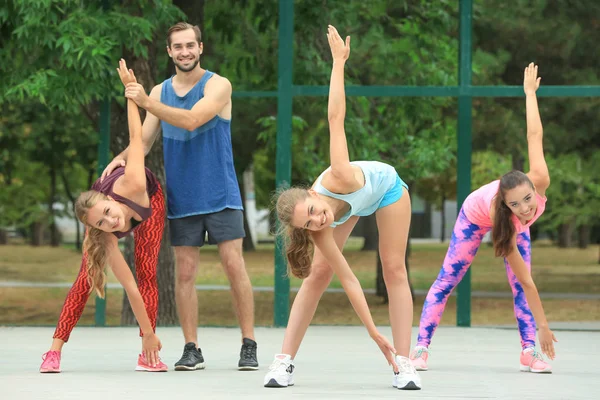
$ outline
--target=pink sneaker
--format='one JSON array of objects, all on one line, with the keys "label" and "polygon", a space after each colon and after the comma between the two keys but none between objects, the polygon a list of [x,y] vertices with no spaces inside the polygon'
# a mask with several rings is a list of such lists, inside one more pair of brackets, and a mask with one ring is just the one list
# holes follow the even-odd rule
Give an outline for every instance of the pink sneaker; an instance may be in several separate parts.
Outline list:
[{"label": "pink sneaker", "polygon": [[140,353],[138,357],[138,361],[137,365],[135,369],[136,371],[155,372],[164,372],[168,371],[168,369],[167,365],[163,363],[159,358],[158,363],[155,367],[154,367],[148,364],[146,359],[144,355]]},{"label": "pink sneaker", "polygon": [[551,373],[552,369],[551,365],[544,361],[541,354],[537,352],[534,348],[529,348],[522,351],[520,357],[520,371],[524,372],[541,373]]},{"label": "pink sneaker", "polygon": [[60,351],[49,351],[42,355],[43,362],[40,368],[40,373],[61,373],[60,367],[61,353]]},{"label": "pink sneaker", "polygon": [[427,362],[429,353],[427,348],[423,346],[416,346],[412,353],[411,352],[410,359],[412,364],[417,371],[427,371],[428,369]]}]

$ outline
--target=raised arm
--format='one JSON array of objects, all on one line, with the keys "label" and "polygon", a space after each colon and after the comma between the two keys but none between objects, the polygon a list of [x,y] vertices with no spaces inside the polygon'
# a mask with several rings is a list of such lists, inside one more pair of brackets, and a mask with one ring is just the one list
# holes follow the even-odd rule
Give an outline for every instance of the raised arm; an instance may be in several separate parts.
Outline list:
[{"label": "raised arm", "polygon": [[[160,131],[160,120],[155,116],[149,112],[146,112],[146,116],[142,125],[141,132],[144,151],[144,154],[147,155],[151,149]],[[120,166],[126,166],[129,155],[129,145],[107,165],[101,176],[102,180],[116,168]],[[160,102],[161,85],[157,85],[152,89],[150,97]]]},{"label": "raised arm", "polygon": [[371,315],[363,290],[359,281],[350,268],[346,260],[337,246],[333,237],[332,228],[327,228],[320,231],[312,232],[312,236],[315,244],[323,254],[326,259],[339,279],[356,313],[366,328],[371,338],[377,343],[390,365],[394,365],[394,369],[397,370],[393,355],[396,351],[386,338],[378,332]]},{"label": "raised arm", "polygon": [[526,297],[527,302],[533,314],[539,331],[538,335],[542,350],[550,359],[554,359],[555,353],[553,341],[557,341],[552,332],[549,328],[540,297],[536,286],[528,269],[522,257],[517,248],[516,235],[513,238],[513,250],[506,258],[512,270],[522,287]]},{"label": "raised arm", "polygon": [[535,186],[538,193],[543,196],[550,183],[549,172],[545,161],[543,149],[543,129],[536,96],[536,92],[539,87],[541,78],[537,76],[538,66],[531,63],[525,68],[524,75],[524,90],[526,97],[526,109],[527,131],[528,150],[530,170],[527,174]]},{"label": "raised arm", "polygon": [[350,50],[350,36],[346,37],[345,44],[337,31],[333,26],[329,25],[327,35],[333,58],[328,105],[328,116],[330,135],[330,152],[331,172],[333,176],[342,181],[354,180],[354,174],[350,162],[348,149],[344,126],[346,110],[346,104],[344,84],[344,71],[345,63],[349,56]]},{"label": "raised arm", "polygon": [[227,104],[231,102],[232,87],[230,82],[226,78],[218,76],[213,76],[206,84],[204,96],[189,110],[172,107],[166,105],[154,98],[147,96],[142,86],[135,83],[130,83],[127,87],[125,94],[127,98],[134,100],[138,105],[157,117],[159,119],[172,125],[191,131],[195,129],[209,121],[221,112]]},{"label": "raised arm", "polygon": [[[131,192],[145,192],[146,188],[146,182],[144,158],[145,157],[144,148],[142,137],[142,125],[138,107],[132,100],[128,99],[127,101],[128,123],[129,135],[128,158],[128,162],[125,168],[123,185]],[[121,58],[118,70],[119,75],[122,82],[125,86],[129,83],[137,81],[132,70],[127,68],[125,61]]]}]

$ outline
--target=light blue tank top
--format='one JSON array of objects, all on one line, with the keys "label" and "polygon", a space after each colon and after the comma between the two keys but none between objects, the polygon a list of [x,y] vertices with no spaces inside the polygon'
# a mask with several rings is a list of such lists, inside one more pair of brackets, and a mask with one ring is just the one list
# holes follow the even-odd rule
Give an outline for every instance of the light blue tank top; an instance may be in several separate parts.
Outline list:
[{"label": "light blue tank top", "polygon": [[[226,208],[243,209],[239,187],[233,162],[231,135],[231,121],[217,116],[191,132],[162,121],[164,162],[165,166],[168,210],[168,217],[172,219],[195,215],[218,212]],[[169,106],[190,110],[204,95],[204,89],[207,82],[214,74],[207,70],[197,84],[183,97],[176,95],[172,85],[172,78],[165,80],[162,85],[161,102]]]},{"label": "light blue tank top", "polygon": [[[349,163],[351,164],[360,167],[364,175],[365,181],[364,186],[360,189],[352,193],[346,194],[339,194],[331,192],[321,185],[321,181],[324,175],[330,168],[324,171],[317,179],[313,187],[316,192],[348,203],[350,207],[349,211],[341,218],[330,225],[332,227],[340,225],[347,221],[352,216],[367,216],[373,214],[378,208],[386,193],[395,186],[399,178],[395,168],[385,163],[374,161],[354,161]],[[407,187],[405,183],[400,180],[403,186]]]}]

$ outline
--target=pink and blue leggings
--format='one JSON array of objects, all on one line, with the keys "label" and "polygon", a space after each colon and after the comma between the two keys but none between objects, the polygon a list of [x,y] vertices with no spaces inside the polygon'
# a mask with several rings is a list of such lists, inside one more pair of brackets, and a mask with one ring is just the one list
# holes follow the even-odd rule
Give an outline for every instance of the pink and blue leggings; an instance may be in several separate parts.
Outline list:
[{"label": "pink and blue leggings", "polygon": [[[454,227],[450,244],[439,275],[428,292],[421,315],[417,345],[428,347],[442,316],[448,297],[464,276],[471,264],[477,252],[483,238],[490,228],[482,228],[468,220],[462,208]],[[514,301],[514,311],[518,324],[523,349],[535,346],[536,323],[529,307],[522,287],[505,259],[504,261],[509,282],[512,289]],[[529,229],[517,235],[517,247],[529,270],[531,269],[531,245]]]}]

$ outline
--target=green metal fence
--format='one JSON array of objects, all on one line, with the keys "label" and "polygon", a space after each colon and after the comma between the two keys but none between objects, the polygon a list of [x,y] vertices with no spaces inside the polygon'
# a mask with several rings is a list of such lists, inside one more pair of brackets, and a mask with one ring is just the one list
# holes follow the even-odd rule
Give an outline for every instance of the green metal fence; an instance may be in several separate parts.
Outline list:
[{"label": "green metal fence", "polygon": [[[472,16],[473,0],[459,0],[459,86],[346,86],[346,96],[391,97],[458,97],[457,175],[457,204],[458,210],[471,190],[472,118],[472,97],[523,97],[523,90],[521,86],[472,86]],[[258,91],[234,92],[232,97],[277,97],[278,110],[277,121],[276,187],[278,188],[290,186],[291,171],[292,98],[298,96],[328,96],[329,86],[317,86],[294,85],[292,80],[294,27],[294,0],[279,0],[278,91]],[[274,325],[278,327],[286,327],[289,315],[289,305],[290,283],[285,274],[287,267],[281,241],[277,239],[275,249],[275,270]],[[600,86],[543,86],[537,92],[539,97],[600,97]],[[457,289],[457,326],[471,326],[471,276],[469,270]],[[96,302],[96,325],[104,325],[104,304]],[[101,143],[108,143],[108,128],[101,129]],[[108,146],[101,147],[100,160],[108,160]],[[99,161],[99,170],[103,169],[106,162]]]}]

